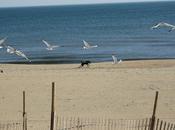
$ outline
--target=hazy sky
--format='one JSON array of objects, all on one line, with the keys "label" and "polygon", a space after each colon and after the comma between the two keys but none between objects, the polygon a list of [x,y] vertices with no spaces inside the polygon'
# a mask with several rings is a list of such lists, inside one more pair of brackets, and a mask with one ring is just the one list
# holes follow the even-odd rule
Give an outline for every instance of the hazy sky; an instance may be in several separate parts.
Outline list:
[{"label": "hazy sky", "polygon": [[[75,4],[85,4],[100,3],[110,3],[125,2],[135,2],[150,1],[163,1],[161,0],[0,0],[0,7],[9,7],[24,6],[32,6],[47,5],[60,5]],[[163,0],[165,1],[167,0]]]}]

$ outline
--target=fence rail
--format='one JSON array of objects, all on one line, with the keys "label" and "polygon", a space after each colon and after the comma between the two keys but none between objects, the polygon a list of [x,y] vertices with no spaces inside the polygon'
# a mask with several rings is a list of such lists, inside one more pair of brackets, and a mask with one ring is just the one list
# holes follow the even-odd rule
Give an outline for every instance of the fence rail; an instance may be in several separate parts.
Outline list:
[{"label": "fence rail", "polygon": [[82,118],[67,118],[61,117],[63,118],[57,118],[56,121],[56,130],[149,130],[150,123],[151,119],[149,118],[143,119],[137,120],[139,119],[117,119],[99,118],[94,119]]},{"label": "fence rail", "polygon": [[0,122],[0,130],[22,130],[22,122],[16,121],[10,121],[6,122]]},{"label": "fence rail", "polygon": [[[69,117],[56,117],[55,119],[55,123],[54,130],[150,130],[151,120],[151,118],[139,119],[119,119],[99,118],[89,118]],[[50,126],[50,120],[28,120],[27,124],[28,124],[27,129],[30,130],[49,130]],[[22,121],[11,121],[9,122],[0,122],[0,130],[21,130],[23,129],[23,125]],[[156,119],[155,125],[154,126],[154,130],[175,130],[175,123],[171,122],[163,121],[165,120]]]}]

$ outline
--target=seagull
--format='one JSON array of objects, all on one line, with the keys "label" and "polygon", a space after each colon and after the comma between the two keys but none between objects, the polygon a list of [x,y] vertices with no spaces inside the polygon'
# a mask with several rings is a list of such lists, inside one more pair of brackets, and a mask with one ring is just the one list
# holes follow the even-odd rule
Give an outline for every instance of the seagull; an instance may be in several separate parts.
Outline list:
[{"label": "seagull", "polygon": [[170,28],[169,32],[173,31],[174,29],[175,31],[175,26],[168,23],[162,22],[161,22],[157,24],[152,27],[151,28],[151,29],[155,29],[161,27],[166,27]]},{"label": "seagull", "polygon": [[118,60],[117,57],[113,55],[112,54],[113,64],[118,64],[122,62],[121,58],[118,62]]},{"label": "seagull", "polygon": [[83,48],[85,49],[89,49],[94,48],[99,46],[96,45],[92,46],[84,40],[83,41],[84,45]]},{"label": "seagull", "polygon": [[4,43],[7,38],[4,38],[0,40],[0,48],[2,48],[6,45]]},{"label": "seagull", "polygon": [[14,48],[10,46],[7,46],[7,52],[10,54],[17,54],[15,55],[20,56],[24,58],[30,62],[31,62],[31,60],[27,58],[27,56],[21,51],[17,50]]},{"label": "seagull", "polygon": [[46,49],[50,51],[54,50],[54,48],[60,47],[56,45],[50,45],[47,41],[43,40],[41,41],[48,47]]}]

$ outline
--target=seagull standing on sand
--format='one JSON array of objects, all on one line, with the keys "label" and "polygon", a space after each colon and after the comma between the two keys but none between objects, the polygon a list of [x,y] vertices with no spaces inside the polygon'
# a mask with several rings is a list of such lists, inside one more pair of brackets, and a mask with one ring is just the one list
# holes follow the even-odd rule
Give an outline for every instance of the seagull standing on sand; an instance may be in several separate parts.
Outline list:
[{"label": "seagull standing on sand", "polygon": [[27,56],[22,52],[18,50],[17,50],[14,48],[10,46],[7,46],[7,52],[10,54],[17,54],[15,55],[20,56],[24,58],[30,62],[31,62],[31,60],[27,58]]},{"label": "seagull standing on sand", "polygon": [[93,46],[91,45],[85,41],[83,40],[84,45],[83,48],[85,49],[89,49],[99,47],[96,45]]},{"label": "seagull standing on sand", "polygon": [[54,48],[60,47],[56,45],[50,45],[47,41],[43,40],[41,41],[48,47],[46,49],[50,51],[54,50]]},{"label": "seagull standing on sand", "polygon": [[113,55],[112,54],[113,64],[118,64],[122,62],[121,58],[118,62],[118,60],[117,57]]},{"label": "seagull standing on sand", "polygon": [[170,28],[169,32],[173,31],[174,29],[175,31],[175,26],[164,22],[161,22],[157,24],[150,28],[152,29],[156,29],[160,27],[165,27]]},{"label": "seagull standing on sand", "polygon": [[0,48],[2,48],[6,45],[4,43],[6,39],[6,38],[4,38],[0,40]]}]

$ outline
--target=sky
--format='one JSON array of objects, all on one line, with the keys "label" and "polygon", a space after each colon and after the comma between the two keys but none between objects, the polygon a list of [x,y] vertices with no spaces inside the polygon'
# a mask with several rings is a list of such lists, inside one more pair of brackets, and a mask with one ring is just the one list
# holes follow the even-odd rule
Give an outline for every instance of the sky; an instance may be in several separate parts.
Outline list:
[{"label": "sky", "polygon": [[[151,1],[164,1],[162,0],[0,0],[0,7],[14,7],[29,6],[38,6],[53,5],[65,5],[80,4],[87,4],[102,3],[116,3],[121,2],[119,3],[124,2],[136,2]],[[167,0],[163,0],[165,1]]]}]

